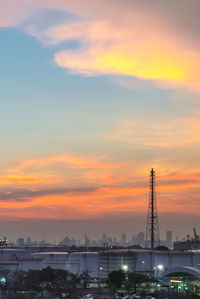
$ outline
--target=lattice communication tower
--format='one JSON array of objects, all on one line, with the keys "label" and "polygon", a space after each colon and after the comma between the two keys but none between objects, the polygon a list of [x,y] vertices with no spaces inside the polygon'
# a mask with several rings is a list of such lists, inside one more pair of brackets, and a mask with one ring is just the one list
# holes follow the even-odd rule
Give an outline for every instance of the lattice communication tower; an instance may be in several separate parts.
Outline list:
[{"label": "lattice communication tower", "polygon": [[158,218],[157,203],[156,199],[155,182],[155,172],[153,168],[152,167],[150,174],[150,181],[149,183],[150,187],[150,191],[149,202],[147,219],[146,234],[146,247],[149,247],[153,250],[155,247],[160,245],[159,226]]}]

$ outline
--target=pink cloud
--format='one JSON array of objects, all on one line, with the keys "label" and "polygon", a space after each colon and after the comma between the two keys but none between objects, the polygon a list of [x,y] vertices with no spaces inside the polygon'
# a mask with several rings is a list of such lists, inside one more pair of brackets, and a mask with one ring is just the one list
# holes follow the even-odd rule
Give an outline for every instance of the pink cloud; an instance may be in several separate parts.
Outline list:
[{"label": "pink cloud", "polygon": [[191,90],[200,90],[199,78],[200,60],[200,52],[198,47],[200,22],[196,13],[200,4],[195,0],[190,1],[190,5],[187,0],[179,0],[174,3],[161,0],[152,0],[150,4],[147,0],[138,1],[118,0],[101,1],[93,0],[77,0],[73,1],[65,0],[56,1],[52,0],[19,0],[17,4],[9,0],[4,4],[0,4],[1,11],[0,18],[5,18],[4,23],[10,26],[17,26],[30,16],[36,14],[41,9],[47,8],[67,11],[79,17],[75,19],[70,23],[66,22],[60,25],[43,30],[34,27],[34,23],[26,29],[28,33],[35,36],[43,42],[48,42],[50,46],[70,39],[75,39],[81,42],[82,46],[78,51],[64,51],[55,53],[55,63],[61,67],[65,68],[74,73],[79,73],[86,75],[116,74],[150,80],[160,87],[187,88]]}]

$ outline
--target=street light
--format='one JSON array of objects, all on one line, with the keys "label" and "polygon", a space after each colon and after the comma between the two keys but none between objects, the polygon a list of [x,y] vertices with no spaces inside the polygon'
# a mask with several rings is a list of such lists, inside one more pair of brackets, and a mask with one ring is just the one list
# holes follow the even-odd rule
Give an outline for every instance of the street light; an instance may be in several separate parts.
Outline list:
[{"label": "street light", "polygon": [[124,272],[128,271],[128,265],[123,265],[122,267],[123,271],[126,271]]},{"label": "street light", "polygon": [[161,264],[160,264],[155,267],[154,268],[154,272],[155,270],[154,275],[155,273],[155,278],[157,278],[161,277],[164,270],[164,266]]},{"label": "street light", "polygon": [[157,269],[161,271],[164,269],[164,266],[160,264],[160,265],[157,266]]}]

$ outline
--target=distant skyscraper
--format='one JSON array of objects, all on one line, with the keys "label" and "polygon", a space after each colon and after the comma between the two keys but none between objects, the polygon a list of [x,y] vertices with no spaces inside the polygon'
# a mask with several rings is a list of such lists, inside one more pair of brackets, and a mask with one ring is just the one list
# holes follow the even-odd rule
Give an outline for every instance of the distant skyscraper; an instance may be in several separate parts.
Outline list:
[{"label": "distant skyscraper", "polygon": [[32,242],[31,237],[27,237],[26,244],[26,245],[31,246],[32,244]]},{"label": "distant skyscraper", "polygon": [[125,245],[126,245],[126,239],[127,241],[126,237],[126,234],[124,233],[122,233],[122,244]]},{"label": "distant skyscraper", "polygon": [[85,234],[84,239],[84,246],[89,247],[90,245],[90,240],[87,236],[87,234]]},{"label": "distant skyscraper", "polygon": [[172,247],[172,231],[166,231],[166,246],[170,248]]},{"label": "distant skyscraper", "polygon": [[18,238],[16,241],[16,245],[19,246],[23,247],[25,243],[24,238]]},{"label": "distant skyscraper", "polygon": [[137,240],[137,245],[139,245],[143,247],[144,247],[144,232],[139,232],[141,233],[138,233],[136,238]]},{"label": "distant skyscraper", "polygon": [[102,241],[105,242],[107,242],[107,237],[105,233],[103,233],[102,237]]}]

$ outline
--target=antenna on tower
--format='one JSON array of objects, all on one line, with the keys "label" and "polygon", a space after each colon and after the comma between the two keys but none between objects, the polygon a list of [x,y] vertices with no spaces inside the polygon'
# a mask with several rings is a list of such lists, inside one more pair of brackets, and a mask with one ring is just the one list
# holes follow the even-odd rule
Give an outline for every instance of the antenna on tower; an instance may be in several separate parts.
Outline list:
[{"label": "antenna on tower", "polygon": [[152,167],[150,174],[150,181],[149,183],[150,187],[150,191],[149,202],[147,219],[146,234],[146,247],[149,247],[149,244],[152,251],[155,247],[155,245],[160,245],[159,226],[158,219],[157,204],[156,200],[155,183],[155,172],[153,168]]}]

